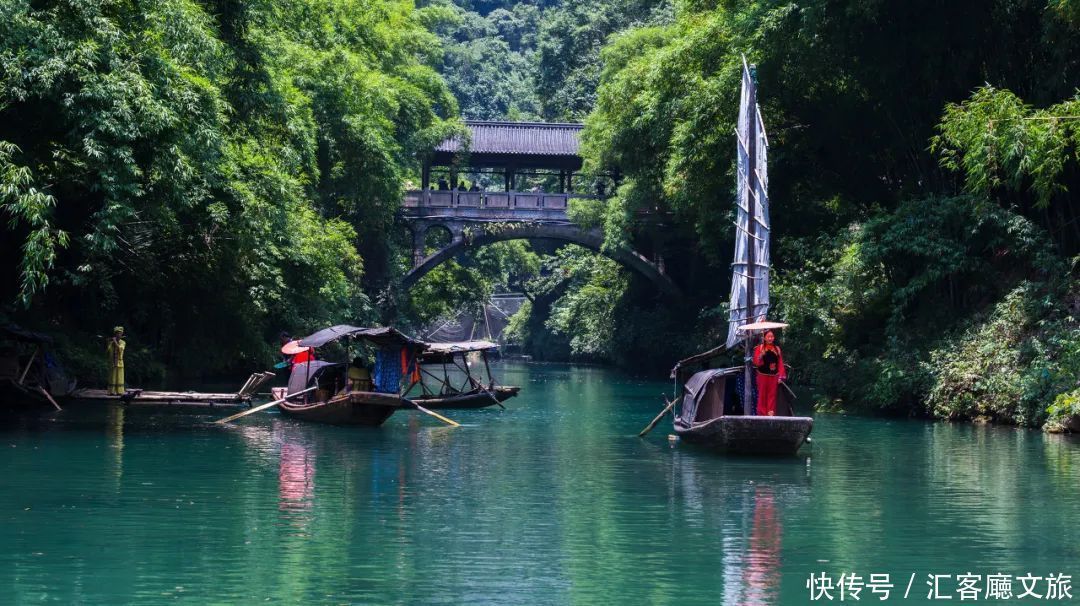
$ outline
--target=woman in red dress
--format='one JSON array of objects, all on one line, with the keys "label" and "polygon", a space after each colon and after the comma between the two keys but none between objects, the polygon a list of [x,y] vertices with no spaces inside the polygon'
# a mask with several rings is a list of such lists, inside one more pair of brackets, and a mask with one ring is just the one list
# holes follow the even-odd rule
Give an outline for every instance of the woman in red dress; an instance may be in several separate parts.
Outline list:
[{"label": "woman in red dress", "polygon": [[771,330],[767,330],[764,336],[764,342],[756,347],[753,354],[753,362],[757,372],[756,382],[758,391],[757,414],[764,416],[776,416],[776,398],[779,382],[786,377],[781,350],[775,343],[775,333]]}]

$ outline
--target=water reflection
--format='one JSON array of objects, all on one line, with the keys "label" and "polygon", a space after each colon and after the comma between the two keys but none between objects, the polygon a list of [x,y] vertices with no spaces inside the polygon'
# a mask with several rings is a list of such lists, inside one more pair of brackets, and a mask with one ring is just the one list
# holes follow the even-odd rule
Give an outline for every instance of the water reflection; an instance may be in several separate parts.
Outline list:
[{"label": "water reflection", "polygon": [[779,589],[780,573],[781,527],[774,495],[771,487],[766,485],[756,485],[753,490],[753,524],[748,544],[744,577],[745,594],[738,603],[753,606],[775,603]]},{"label": "water reflection", "polygon": [[111,454],[111,460],[108,468],[111,472],[111,477],[114,493],[119,493],[123,477],[124,431],[125,407],[118,405],[110,405],[107,413],[106,432],[106,438]]},{"label": "water reflection", "polygon": [[[680,534],[673,554],[684,576],[721,577],[718,602],[743,606],[758,606],[779,603],[781,591],[785,520],[800,514],[810,500],[811,489],[809,461],[801,459],[755,459],[722,457],[705,451],[681,445],[671,452],[673,478],[678,479],[669,492],[670,507],[682,509],[681,523],[687,534]],[[719,550],[715,554],[716,562],[708,556],[693,560],[678,556],[679,552],[700,539],[706,546],[717,529]],[[710,554],[709,549],[690,549],[691,553]]]},{"label": "water reflection", "polygon": [[1044,451],[1046,466],[1058,489],[1066,493],[1071,492],[1075,488],[1077,479],[1080,475],[1080,436],[1069,434],[1053,434],[1044,436]]},{"label": "water reflection", "polygon": [[507,603],[530,604],[607,603],[623,598],[652,604],[805,604],[808,572],[952,573],[990,569],[1011,574],[1061,572],[1080,557],[1078,532],[1080,447],[1075,440],[1016,430],[822,415],[816,420],[812,479],[807,461],[728,458],[680,444],[671,449],[662,429],[645,441],[635,435],[654,414],[662,384],[628,379],[602,369],[516,366],[501,374],[527,388],[507,409],[455,412],[463,428],[445,428],[418,414],[397,414],[382,428],[341,428],[302,423],[272,415],[254,415],[230,427],[210,424],[213,419],[107,408],[66,409],[62,416],[1,429],[0,456],[6,489],[0,492],[0,587],[10,588],[11,602],[111,603]]},{"label": "water reflection", "polygon": [[280,446],[279,483],[279,509],[283,511],[302,513],[311,509],[314,493],[315,471],[315,456],[304,444],[285,441]]}]

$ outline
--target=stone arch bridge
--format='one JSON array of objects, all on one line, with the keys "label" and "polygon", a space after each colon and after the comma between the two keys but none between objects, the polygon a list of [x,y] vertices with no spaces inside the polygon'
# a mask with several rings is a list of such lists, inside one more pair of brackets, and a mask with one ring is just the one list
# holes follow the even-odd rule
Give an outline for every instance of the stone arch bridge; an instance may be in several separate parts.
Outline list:
[{"label": "stone arch bridge", "polygon": [[[581,166],[578,137],[582,128],[579,124],[484,122],[467,121],[470,144],[468,151],[456,138],[442,143],[424,165],[422,189],[407,192],[400,216],[412,231],[413,267],[402,279],[402,286],[407,289],[438,265],[471,249],[506,240],[554,240],[577,244],[602,254],[648,278],[664,295],[679,296],[681,291],[665,272],[661,259],[652,260],[633,250],[623,248],[614,252],[602,250],[603,237],[599,229],[585,229],[571,222],[566,214],[570,199],[599,201],[597,196],[573,194],[575,173]],[[502,191],[459,191],[458,172],[467,170],[489,181],[497,174],[503,182]],[[522,176],[546,177],[549,183],[558,177],[558,192],[518,191]],[[450,243],[425,257],[426,237],[432,228],[445,228],[451,235]],[[431,186],[432,171],[445,166],[437,190]]]}]

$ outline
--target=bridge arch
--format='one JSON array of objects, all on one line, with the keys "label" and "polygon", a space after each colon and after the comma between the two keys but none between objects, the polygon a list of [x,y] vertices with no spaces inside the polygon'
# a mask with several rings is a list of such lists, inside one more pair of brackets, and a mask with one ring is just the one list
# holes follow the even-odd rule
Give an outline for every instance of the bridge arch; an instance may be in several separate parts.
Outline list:
[{"label": "bridge arch", "polygon": [[[406,191],[399,217],[412,229],[413,269],[402,278],[401,285],[406,290],[438,265],[469,250],[501,241],[546,239],[574,243],[597,252],[646,277],[665,295],[681,296],[678,288],[662,268],[632,249],[604,250],[600,229],[584,229],[572,223],[567,213],[571,203],[584,204],[604,199],[604,191],[614,191],[619,181],[619,171],[589,173],[590,186],[576,181],[584,164],[580,151],[580,137],[584,124],[486,121],[467,121],[468,137],[454,136],[442,142],[423,157],[420,188]],[[425,257],[428,230],[436,227],[450,230],[451,243]],[[550,187],[558,176],[558,186],[552,191],[539,190],[534,177],[545,177]],[[432,185],[433,168],[439,171],[438,189]],[[503,183],[500,191],[492,179],[501,173]],[[459,177],[467,174],[472,181],[470,188]]]},{"label": "bridge arch", "polygon": [[653,263],[635,251],[624,248],[613,251],[603,251],[603,237],[598,229],[586,230],[572,224],[519,223],[486,224],[474,230],[432,221],[429,225],[418,225],[413,228],[422,234],[435,227],[445,227],[454,235],[451,244],[422,259],[418,258],[415,267],[402,278],[402,287],[407,290],[438,265],[471,249],[479,248],[496,242],[521,239],[529,240],[544,239],[563,241],[579,245],[599,253],[642,275],[653,283],[665,295],[679,297],[682,293],[675,283]]}]

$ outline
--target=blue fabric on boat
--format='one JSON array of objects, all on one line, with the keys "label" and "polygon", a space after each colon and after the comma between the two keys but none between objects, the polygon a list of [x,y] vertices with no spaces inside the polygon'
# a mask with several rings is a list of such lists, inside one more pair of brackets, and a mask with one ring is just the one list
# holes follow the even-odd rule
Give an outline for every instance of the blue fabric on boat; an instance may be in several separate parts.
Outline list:
[{"label": "blue fabric on boat", "polygon": [[381,348],[376,351],[373,379],[376,391],[386,393],[398,393],[402,375],[400,367],[400,350]]},{"label": "blue fabric on boat", "polygon": [[[738,408],[742,410],[744,401],[745,377],[745,373],[739,373],[736,378],[735,383],[735,392],[738,399]],[[751,403],[750,410],[744,410],[742,414],[751,416],[756,415],[757,396],[756,379],[756,373],[752,373],[755,378],[751,387]]]}]

